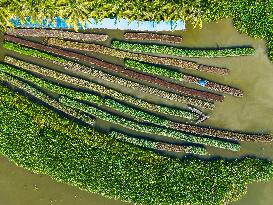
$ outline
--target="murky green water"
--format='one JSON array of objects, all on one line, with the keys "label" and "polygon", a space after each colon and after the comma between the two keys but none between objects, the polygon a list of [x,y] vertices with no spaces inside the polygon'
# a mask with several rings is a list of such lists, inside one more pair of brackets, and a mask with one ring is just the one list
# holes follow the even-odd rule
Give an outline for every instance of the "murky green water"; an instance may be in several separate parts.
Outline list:
[{"label": "murky green water", "polygon": [[[200,63],[230,68],[231,72],[230,75],[224,77],[210,74],[204,74],[194,71],[185,70],[184,72],[205,77],[212,80],[232,85],[241,89],[245,92],[245,96],[240,99],[228,96],[223,103],[218,103],[216,109],[210,113],[210,119],[205,122],[206,125],[210,125],[215,127],[233,129],[245,131],[268,131],[273,132],[273,65],[267,58],[265,54],[265,45],[263,40],[255,40],[245,35],[239,34],[233,27],[230,20],[224,20],[218,23],[214,23],[206,24],[203,29],[197,29],[187,28],[187,31],[183,32],[184,42],[181,44],[185,46],[198,47],[233,46],[234,45],[251,45],[256,48],[256,56],[203,59],[193,59]],[[60,205],[64,204],[69,205],[116,205],[129,204],[122,202],[105,198],[99,195],[85,192],[71,186],[54,181],[47,176],[37,175],[18,167],[11,163],[4,157],[0,157],[0,205],[44,205],[53,204]],[[231,204],[238,205],[269,205],[273,204],[273,181],[266,183],[254,183],[249,185],[247,194],[239,201]],[[253,154],[257,156],[273,159],[273,144],[248,143],[244,143],[240,152],[236,153],[220,150],[213,151],[214,154],[227,157],[232,157]],[[111,31],[111,35],[118,39],[123,32]],[[120,60],[114,59],[110,59],[116,63],[120,63]]]}]

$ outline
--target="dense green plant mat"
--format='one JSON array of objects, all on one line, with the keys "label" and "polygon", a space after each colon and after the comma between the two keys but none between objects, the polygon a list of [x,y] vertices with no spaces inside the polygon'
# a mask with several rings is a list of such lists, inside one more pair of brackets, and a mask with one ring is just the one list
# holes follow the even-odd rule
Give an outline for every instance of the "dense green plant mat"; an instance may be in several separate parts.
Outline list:
[{"label": "dense green plant mat", "polygon": [[207,48],[201,49],[182,48],[178,47],[168,46],[157,44],[148,44],[134,43],[123,41],[113,41],[111,45],[114,48],[128,51],[139,52],[158,54],[162,54],[178,56],[185,57],[219,57],[238,56],[253,55],[255,52],[254,48],[250,47],[242,47],[228,48],[206,49]]},{"label": "dense green plant mat", "polygon": [[222,159],[214,160],[202,160],[190,158],[180,160],[162,157],[151,152],[119,142],[105,135],[61,117],[47,108],[31,102],[25,97],[13,93],[7,88],[0,86],[0,152],[17,164],[38,173],[47,174],[59,181],[65,182],[86,190],[102,194],[111,197],[142,204],[184,204],[188,203],[195,204],[218,204],[239,199],[246,192],[246,184],[256,181],[262,181],[273,179],[273,166],[271,162],[258,159],[247,158],[227,161]]}]

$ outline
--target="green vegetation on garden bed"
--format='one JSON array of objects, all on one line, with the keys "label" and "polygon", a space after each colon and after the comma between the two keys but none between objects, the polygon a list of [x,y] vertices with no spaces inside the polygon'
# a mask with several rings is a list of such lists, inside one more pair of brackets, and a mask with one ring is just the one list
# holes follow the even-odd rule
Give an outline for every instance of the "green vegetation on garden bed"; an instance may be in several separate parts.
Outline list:
[{"label": "green vegetation on garden bed", "polygon": [[[226,161],[222,159],[212,160],[202,160],[191,158],[179,160],[162,157],[151,152],[119,142],[105,135],[61,117],[52,111],[40,105],[32,103],[25,97],[14,93],[0,85],[0,152],[17,164],[38,173],[46,174],[57,180],[74,185],[82,189],[131,202],[150,205],[161,204],[209,204],[216,205],[239,199],[246,192],[246,184],[256,181],[265,181],[273,178],[273,163],[263,160],[247,158],[237,160]],[[127,186],[123,186],[125,181]]]},{"label": "green vegetation on garden bed", "polygon": [[125,59],[124,63],[126,67],[136,70],[144,72],[151,74],[165,77],[180,81],[182,80],[182,73],[178,71],[165,68],[157,66],[146,64],[148,63],[145,63],[133,60],[127,59]]},{"label": "green vegetation on garden bed", "polygon": [[241,47],[229,48],[205,49],[207,48],[202,49],[182,48],[157,44],[148,44],[134,43],[122,41],[117,41],[117,40],[112,42],[112,47],[118,49],[129,51],[138,52],[150,53],[155,54],[161,54],[178,56],[183,57],[219,57],[238,56],[253,55],[255,51],[254,48],[250,47]]}]

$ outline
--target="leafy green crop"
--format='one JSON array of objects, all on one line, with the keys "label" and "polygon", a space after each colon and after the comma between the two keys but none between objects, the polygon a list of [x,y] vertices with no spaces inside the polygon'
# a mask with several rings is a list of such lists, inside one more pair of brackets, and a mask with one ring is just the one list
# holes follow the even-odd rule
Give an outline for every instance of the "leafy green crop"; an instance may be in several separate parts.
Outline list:
[{"label": "leafy green crop", "polygon": [[112,47],[114,48],[128,51],[139,52],[158,54],[163,54],[179,56],[184,57],[219,57],[238,56],[253,55],[255,51],[254,48],[250,47],[241,47],[231,48],[209,49],[198,49],[182,48],[162,45],[152,44],[146,44],[134,43],[122,41],[113,41],[112,43]]},{"label": "leafy green crop", "polygon": [[126,59],[125,62],[125,66],[132,69],[148,73],[155,75],[171,78],[179,81],[182,80],[182,76],[183,76],[181,72],[157,66],[146,64],[148,63],[145,63],[133,60]]}]

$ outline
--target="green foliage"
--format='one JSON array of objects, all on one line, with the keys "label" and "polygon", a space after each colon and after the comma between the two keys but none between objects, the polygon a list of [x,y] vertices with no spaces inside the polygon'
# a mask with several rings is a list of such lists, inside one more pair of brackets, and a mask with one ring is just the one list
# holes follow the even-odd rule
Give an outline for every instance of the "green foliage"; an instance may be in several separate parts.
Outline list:
[{"label": "green foliage", "polygon": [[242,196],[246,189],[246,184],[256,181],[265,181],[273,178],[273,166],[271,162],[257,159],[246,158],[238,160],[232,160],[226,161],[222,159],[212,160],[202,160],[194,158],[189,158],[181,160],[166,158],[130,145],[119,142],[100,133],[64,118],[60,118],[56,113],[40,105],[32,103],[25,97],[13,93],[4,87],[0,85],[0,152],[17,164],[38,173],[46,174],[59,181],[68,183],[91,192],[99,193],[112,198],[120,199],[138,204],[156,205],[161,204],[207,204],[216,205],[235,200]]},{"label": "green foliage", "polygon": [[65,95],[76,98],[77,99],[83,100],[90,101],[97,104],[102,104],[102,97],[99,96],[94,94],[87,93],[76,91],[71,89],[65,88],[41,79],[30,74],[22,70],[16,69],[13,67],[7,65],[1,64],[0,65],[0,71],[5,72],[11,75],[13,75],[29,81],[43,88],[56,93],[56,94],[60,94]]},{"label": "green foliage", "polygon": [[14,86],[35,97],[51,106],[63,112],[81,120],[87,123],[88,124],[93,126],[95,121],[94,119],[80,112],[72,110],[72,109],[66,106],[61,104],[55,100],[51,98],[47,95],[43,93],[35,88],[26,83],[23,82],[1,71],[0,72],[0,81],[7,82],[11,85]]},{"label": "green foliage", "polygon": [[4,48],[11,50],[13,50],[21,54],[27,55],[44,59],[46,60],[50,60],[54,62],[56,61],[57,62],[64,63],[65,61],[65,59],[59,58],[44,52],[40,52],[40,51],[23,46],[10,42],[5,42],[3,45]]},{"label": "green foliage", "polygon": [[152,65],[138,61],[126,59],[125,62],[124,61],[126,67],[136,70],[144,72],[155,75],[171,78],[180,81],[182,78],[182,73],[178,71],[172,70],[165,68],[157,66]]},{"label": "green foliage", "polygon": [[253,55],[255,51],[253,48],[249,47],[224,48],[214,49],[199,49],[181,48],[177,47],[153,44],[148,44],[134,43],[122,41],[113,41],[112,43],[112,47],[118,49],[129,51],[137,52],[141,52],[157,54],[162,54],[173,55],[183,57],[219,57],[238,56]]}]

